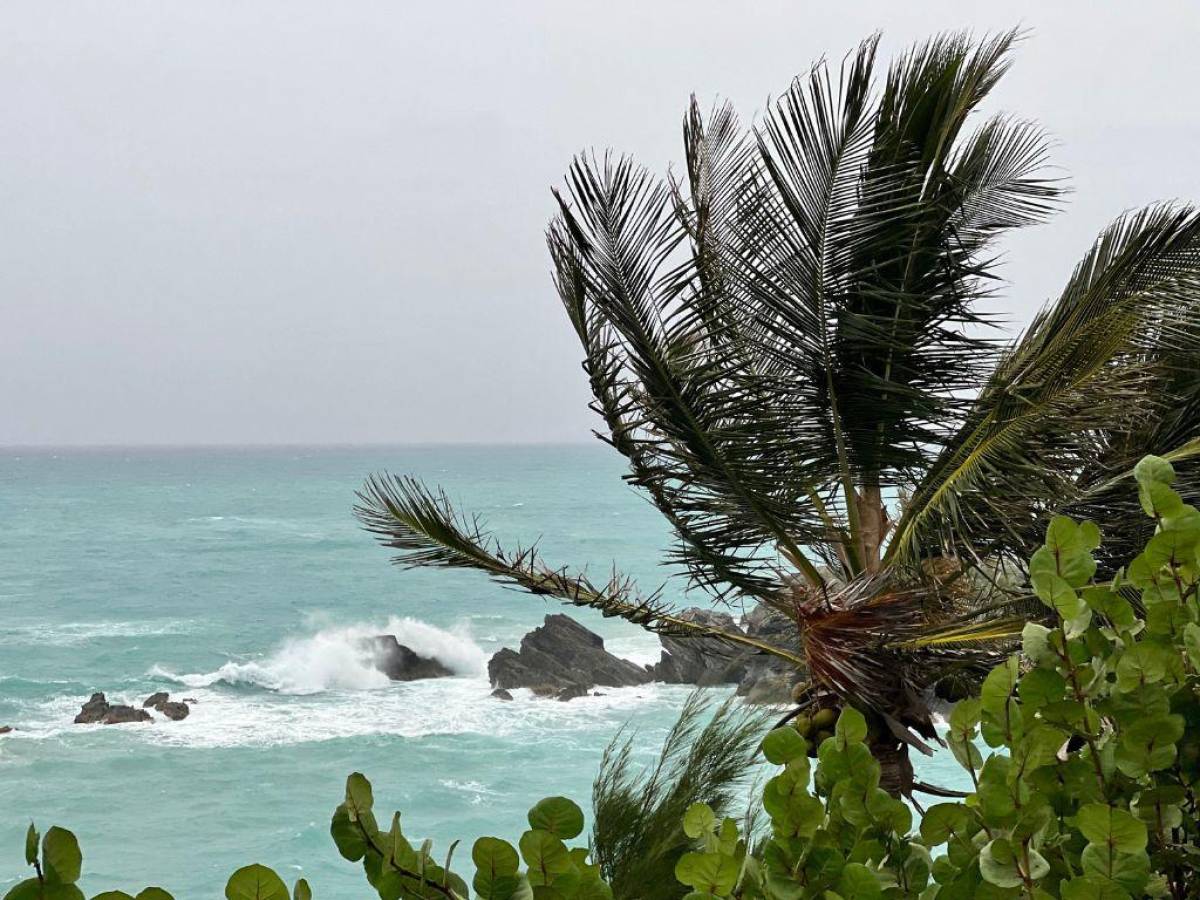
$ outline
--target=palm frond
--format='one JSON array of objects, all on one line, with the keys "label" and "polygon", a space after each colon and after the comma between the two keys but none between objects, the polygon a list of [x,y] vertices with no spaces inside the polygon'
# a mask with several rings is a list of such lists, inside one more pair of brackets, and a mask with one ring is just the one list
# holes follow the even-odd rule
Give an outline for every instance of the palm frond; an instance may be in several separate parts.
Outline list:
[{"label": "palm frond", "polygon": [[354,515],[385,546],[400,552],[392,559],[398,565],[475,569],[498,581],[536,595],[550,596],[576,606],[594,608],[607,617],[619,617],[659,634],[680,637],[705,637],[755,652],[779,657],[799,666],[803,661],[793,653],[740,633],[729,632],[678,616],[662,598],[660,590],[647,595],[640,594],[633,581],[614,572],[605,583],[595,583],[584,573],[575,574],[545,564],[535,546],[506,552],[482,527],[478,520],[459,517],[443,492],[432,492],[414,478],[380,475],[371,477],[359,492]]},{"label": "palm frond", "polygon": [[711,707],[699,690],[690,695],[665,740],[658,758],[643,769],[635,760],[633,738],[620,735],[607,747],[593,789],[594,825],[592,835],[592,852],[615,896],[635,900],[677,900],[688,892],[673,875],[676,863],[695,843],[684,834],[681,821],[688,807],[697,802],[707,803],[719,817],[742,814],[737,802],[753,774],[758,745],[769,724],[763,713],[728,700],[716,707],[707,723],[703,721]]},{"label": "palm frond", "polygon": [[[1005,355],[962,428],[913,493],[896,531],[888,556],[897,562],[948,547],[967,547],[980,558],[999,555],[1022,559],[1036,546],[1050,510],[1066,509],[1133,463],[1142,452],[1168,452],[1178,447],[1146,444],[1159,422],[1178,439],[1194,433],[1200,423],[1179,396],[1157,394],[1164,386],[1164,364],[1184,351],[1195,354],[1195,319],[1200,310],[1200,215],[1191,209],[1159,206],[1123,217],[1106,230],[1075,271],[1059,300],[1042,312]],[[1116,436],[1124,436],[1131,454],[1108,454]]]},{"label": "palm frond", "polygon": [[[632,481],[644,487],[681,533],[680,554],[696,582],[708,588],[725,582],[770,601],[789,562],[817,584],[821,578],[800,545],[820,532],[795,472],[769,451],[795,432],[781,413],[759,416],[770,393],[765,377],[745,365],[737,344],[706,339],[694,318],[678,314],[674,305],[688,280],[666,262],[685,236],[670,202],[670,191],[626,160],[597,162],[580,158],[571,169],[569,198],[560,195],[560,217],[551,225],[550,240],[561,294],[588,354],[587,369],[613,444],[633,463]],[[791,429],[784,434],[772,434],[772,424]]]}]

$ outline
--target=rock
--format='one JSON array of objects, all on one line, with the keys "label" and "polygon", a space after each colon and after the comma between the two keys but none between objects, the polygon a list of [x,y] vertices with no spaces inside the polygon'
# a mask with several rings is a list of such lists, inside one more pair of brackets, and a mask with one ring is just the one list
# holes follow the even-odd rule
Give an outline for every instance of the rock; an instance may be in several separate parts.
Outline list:
[{"label": "rock", "polygon": [[536,693],[547,692],[556,696],[567,687],[590,688],[595,685],[615,687],[642,684],[650,680],[650,675],[645,669],[605,651],[603,639],[565,615],[546,615],[543,625],[526,634],[522,640],[519,652],[504,647],[493,656],[488,665],[489,676],[493,687],[508,689],[528,687]]},{"label": "rock", "polygon": [[495,699],[503,701],[511,701],[514,699],[512,694],[508,691],[501,688],[492,691],[490,696]]},{"label": "rock", "polygon": [[163,715],[172,720],[177,721],[184,719],[190,714],[190,710],[186,703],[180,702],[164,702],[157,708]]},{"label": "rock", "polygon": [[161,709],[161,706],[169,700],[169,693],[160,691],[150,695],[142,704],[143,708],[150,708]]},{"label": "rock", "polygon": [[588,689],[581,685],[574,684],[566,686],[556,694],[555,698],[561,702],[565,702],[582,697],[585,697],[589,695]]},{"label": "rock", "polygon": [[[663,650],[659,662],[649,667],[653,680],[676,684],[694,684],[703,686],[740,682],[745,675],[747,654],[728,644],[712,638],[682,638],[671,636],[661,636]],[[726,613],[690,607],[679,614],[682,618],[733,633],[742,633],[732,617]]]},{"label": "rock", "polygon": [[136,709],[130,706],[121,704],[110,705],[103,693],[96,693],[81,707],[81,711],[74,719],[75,724],[120,724],[144,721],[152,721],[150,714],[143,709]]},{"label": "rock", "polygon": [[[804,680],[807,674],[785,660],[765,655],[752,655],[746,660],[744,674],[738,683],[737,694],[745,697],[751,702],[765,704],[786,704],[791,701],[792,687],[796,682]],[[784,649],[801,652],[800,642],[795,623],[784,614],[761,603],[745,616],[743,623],[747,634]]]},{"label": "rock", "polygon": [[190,704],[195,704],[199,701],[194,698],[184,698],[183,702]]},{"label": "rock", "polygon": [[421,656],[406,646],[399,643],[394,635],[379,635],[370,640],[375,652],[375,666],[390,679],[396,681],[408,681],[449,676],[454,673],[438,660]]},{"label": "rock", "polygon": [[111,705],[102,720],[102,725],[123,724],[153,720],[151,715],[143,709],[134,708],[130,705]]},{"label": "rock", "polygon": [[88,701],[82,704],[80,713],[74,719],[75,724],[91,724],[100,723],[110,708],[104,693],[94,693]]},{"label": "rock", "polygon": [[0,726],[0,735],[8,734],[16,730],[11,726],[6,726]]}]

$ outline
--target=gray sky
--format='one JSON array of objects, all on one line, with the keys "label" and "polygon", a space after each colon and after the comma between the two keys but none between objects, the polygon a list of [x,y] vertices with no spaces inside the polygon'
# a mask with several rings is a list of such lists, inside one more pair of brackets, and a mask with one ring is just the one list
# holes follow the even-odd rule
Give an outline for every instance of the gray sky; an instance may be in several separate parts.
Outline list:
[{"label": "gray sky", "polygon": [[1075,193],[1065,214],[1010,243],[1008,310],[1018,324],[1054,292],[1099,229],[1124,209],[1163,198],[1200,198],[1200,6],[1194,3],[954,2],[567,2],[136,0],[91,3],[5,0],[0,21],[0,444],[585,441],[592,423],[576,345],[550,287],[541,231],[552,206],[549,192],[574,152],[589,145],[629,151],[658,171],[679,158],[679,122],[688,94],[730,97],[746,119],[821,54],[837,60],[864,35],[882,28],[885,55],[940,28],[998,29],[1021,23],[1033,30],[993,106],[1037,119],[1061,141],[1054,160],[1071,175]]}]

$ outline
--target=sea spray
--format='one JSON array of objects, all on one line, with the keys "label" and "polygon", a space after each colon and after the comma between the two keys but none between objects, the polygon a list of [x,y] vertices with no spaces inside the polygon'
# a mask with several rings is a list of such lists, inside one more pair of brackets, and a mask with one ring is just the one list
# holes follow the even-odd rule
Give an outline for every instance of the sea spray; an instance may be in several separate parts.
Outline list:
[{"label": "sea spray", "polygon": [[288,694],[313,694],[325,691],[372,690],[388,687],[392,682],[376,667],[375,650],[370,639],[376,635],[391,634],[419,655],[437,659],[458,675],[481,675],[486,669],[487,654],[471,639],[468,625],[462,622],[452,630],[444,630],[409,617],[390,617],[383,625],[360,623],[346,626],[326,626],[307,636],[287,638],[275,651],[261,661],[227,662],[214,671],[206,673],[176,674],[167,666],[161,664],[152,668],[149,674],[170,679],[189,687],[207,687],[221,682],[232,685],[248,685]]}]

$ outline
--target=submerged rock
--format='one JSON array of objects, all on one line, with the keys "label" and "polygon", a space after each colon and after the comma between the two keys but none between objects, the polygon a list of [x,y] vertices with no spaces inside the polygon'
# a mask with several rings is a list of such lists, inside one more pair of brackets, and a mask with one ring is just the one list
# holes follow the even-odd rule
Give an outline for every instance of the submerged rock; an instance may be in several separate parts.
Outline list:
[{"label": "submerged rock", "polygon": [[567,688],[587,690],[596,685],[616,687],[642,684],[652,679],[647,670],[606,651],[601,637],[563,614],[546,615],[543,625],[523,636],[519,652],[504,647],[492,657],[488,665],[489,677],[494,688],[508,689],[528,687],[540,695],[558,696]]},{"label": "submerged rock", "polygon": [[121,704],[109,704],[104,694],[99,692],[93,694],[89,700],[82,705],[80,713],[74,719],[75,724],[121,724],[145,721],[152,721],[150,714],[144,710]]},{"label": "submerged rock", "polygon": [[496,700],[505,701],[511,701],[514,699],[512,694],[507,690],[498,687],[497,689],[493,690],[490,696]]},{"label": "submerged rock", "polygon": [[[683,638],[665,635],[660,638],[663,648],[659,662],[649,667],[653,680],[676,684],[693,684],[703,686],[738,683],[745,677],[747,653],[719,640],[710,638]],[[679,617],[732,633],[742,634],[731,614],[692,607],[681,612]]]},{"label": "submerged rock", "polygon": [[421,656],[407,646],[400,644],[394,635],[380,635],[370,639],[375,655],[375,666],[390,679],[396,681],[407,681],[450,676],[454,673],[438,660]]},{"label": "submerged rock", "polygon": [[0,726],[0,735],[8,734],[14,731],[14,727],[5,725],[6,726]]},{"label": "submerged rock", "polygon": [[588,696],[589,692],[587,688],[581,685],[573,684],[564,688],[556,694],[555,699],[561,702],[565,702],[582,697]]}]

